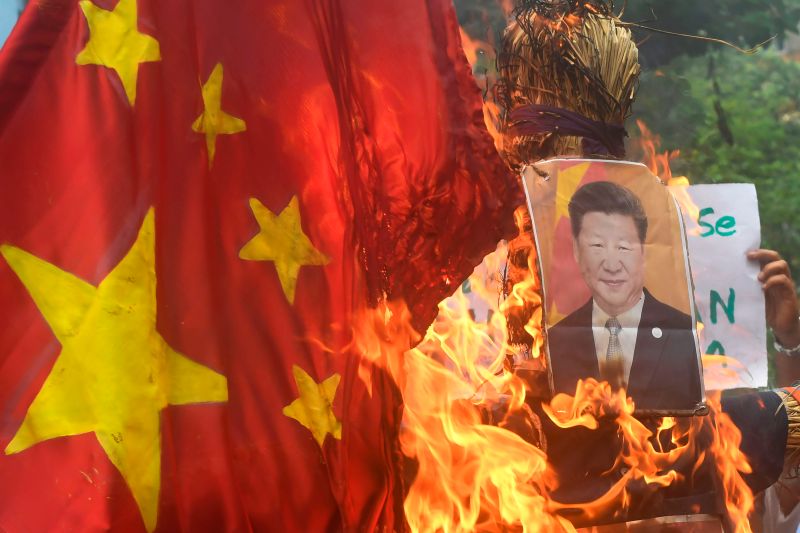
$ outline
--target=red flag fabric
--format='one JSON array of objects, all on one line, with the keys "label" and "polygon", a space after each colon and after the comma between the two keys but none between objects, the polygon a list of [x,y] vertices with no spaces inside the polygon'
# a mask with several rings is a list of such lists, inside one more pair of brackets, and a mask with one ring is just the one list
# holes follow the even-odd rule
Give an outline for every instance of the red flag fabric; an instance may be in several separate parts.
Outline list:
[{"label": "red flag fabric", "polygon": [[500,161],[483,126],[479,94],[460,48],[457,24],[449,1],[244,0],[228,3],[205,0],[32,0],[0,55],[0,308],[4,310],[0,338],[0,525],[2,531],[297,531],[403,529],[397,438],[402,402],[390,378],[379,368],[371,368],[371,390],[363,380],[363,361],[349,349],[355,310],[383,299],[405,299],[419,331],[434,317],[438,300],[453,291],[498,239],[513,232],[511,209],[520,203],[519,189]]}]

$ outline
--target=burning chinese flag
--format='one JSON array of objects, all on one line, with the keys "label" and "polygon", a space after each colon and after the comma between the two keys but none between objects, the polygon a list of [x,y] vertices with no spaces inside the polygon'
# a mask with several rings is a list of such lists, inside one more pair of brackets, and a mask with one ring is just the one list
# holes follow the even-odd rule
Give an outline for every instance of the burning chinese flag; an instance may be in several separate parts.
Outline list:
[{"label": "burning chinese flag", "polygon": [[32,0],[0,56],[0,306],[0,528],[4,531],[102,530],[127,531],[299,531],[399,529],[403,524],[397,438],[401,401],[390,378],[350,349],[356,311],[383,300],[405,300],[420,331],[435,316],[437,302],[451,291],[510,228],[519,191],[498,158],[482,125],[480,97],[460,48],[457,23],[447,0],[241,0],[233,3],[204,0]]}]

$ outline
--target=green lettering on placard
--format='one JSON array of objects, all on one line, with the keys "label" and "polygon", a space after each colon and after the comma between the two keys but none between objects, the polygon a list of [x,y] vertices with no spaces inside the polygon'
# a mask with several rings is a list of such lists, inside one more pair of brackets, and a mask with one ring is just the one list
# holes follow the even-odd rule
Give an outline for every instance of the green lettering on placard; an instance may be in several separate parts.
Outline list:
[{"label": "green lettering on placard", "polygon": [[726,355],[725,349],[723,345],[718,341],[714,339],[708,347],[705,354],[714,355],[714,354],[721,355]]},{"label": "green lettering on placard", "polygon": [[702,218],[707,215],[714,213],[714,209],[709,207],[708,208],[704,208],[699,211],[698,223],[701,227],[706,228],[706,231],[700,234],[701,237],[706,237],[714,234],[715,230],[713,225],[703,221]]},{"label": "green lettering on placard", "polygon": [[736,233],[735,226],[737,221],[731,216],[724,216],[719,219],[716,225],[716,230],[719,235],[725,237],[730,236]]},{"label": "green lettering on placard", "polygon": [[736,232],[736,219],[731,216],[724,216],[718,219],[714,225],[702,219],[703,217],[714,214],[714,209],[710,207],[700,209],[697,222],[705,231],[700,234],[700,237],[708,237],[714,235],[715,233],[722,237],[728,237],[734,235]]},{"label": "green lettering on placard", "polygon": [[712,290],[710,296],[710,319],[712,324],[717,324],[717,306],[721,306],[730,324],[735,324],[735,300],[736,294],[734,289],[730,287],[727,302],[725,302],[717,291]]}]

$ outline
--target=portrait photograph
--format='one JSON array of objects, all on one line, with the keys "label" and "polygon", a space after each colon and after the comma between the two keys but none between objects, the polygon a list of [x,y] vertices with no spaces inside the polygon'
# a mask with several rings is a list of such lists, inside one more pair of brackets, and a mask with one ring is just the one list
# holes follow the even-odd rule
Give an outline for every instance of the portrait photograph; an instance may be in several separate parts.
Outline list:
[{"label": "portrait photograph", "polygon": [[668,189],[643,165],[637,163],[571,159],[550,160],[526,167],[523,174],[536,242],[539,269],[543,286],[545,345],[552,393],[575,395],[579,380],[595,379],[608,382],[614,390],[622,388],[634,401],[636,413],[687,415],[705,412],[705,401],[685,232],[679,208]]}]

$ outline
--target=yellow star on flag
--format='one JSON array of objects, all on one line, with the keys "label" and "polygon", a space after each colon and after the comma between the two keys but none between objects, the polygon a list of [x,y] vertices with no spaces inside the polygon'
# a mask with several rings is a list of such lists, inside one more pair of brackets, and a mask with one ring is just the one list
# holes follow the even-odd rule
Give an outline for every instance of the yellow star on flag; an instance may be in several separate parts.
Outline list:
[{"label": "yellow star on flag", "polygon": [[202,97],[205,109],[192,125],[193,131],[205,134],[210,168],[213,164],[215,154],[216,136],[222,134],[235,134],[246,130],[246,124],[244,120],[225,113],[221,108],[223,73],[223,67],[221,63],[217,63],[206,82],[202,87]]},{"label": "yellow star on flag", "polygon": [[298,199],[295,195],[290,201],[287,207],[277,216],[268,209],[257,199],[251,198],[249,202],[252,211],[260,228],[260,232],[249,241],[239,252],[239,257],[245,260],[274,262],[283,291],[290,303],[294,303],[297,282],[299,271],[302,266],[319,266],[329,264],[329,258],[317,249],[303,231]]},{"label": "yellow star on flag", "polygon": [[569,202],[576,191],[591,163],[581,163],[559,172],[557,179],[556,202],[556,224],[562,217],[569,217],[568,206]]},{"label": "yellow star on flag", "polygon": [[135,105],[139,63],[161,60],[159,44],[155,38],[139,32],[137,28],[137,7],[136,0],[119,0],[113,11],[108,11],[97,6],[89,0],[82,0],[79,4],[86,18],[90,32],[90,39],[76,58],[77,65],[100,65],[113,69],[119,75],[129,103]]},{"label": "yellow star on flag", "polygon": [[327,435],[331,434],[335,439],[341,439],[342,425],[333,412],[332,406],[341,377],[339,374],[334,374],[321,383],[317,383],[310,375],[297,365],[293,365],[293,372],[300,396],[282,410],[284,415],[296,420],[310,431],[321,448]]},{"label": "yellow star on flag", "polygon": [[152,208],[147,214],[134,244],[125,256],[96,287],[17,247],[2,244],[0,252],[24,285],[61,345],[61,351],[51,371],[28,410],[22,424],[5,450],[6,454],[19,453],[36,444],[50,439],[93,432],[109,458],[124,478],[137,503],[148,531],[156,527],[160,485],[161,455],[160,411],[169,405],[227,401],[227,382],[224,376],[187,358],[170,347],[156,330],[156,297],[154,216]]}]

